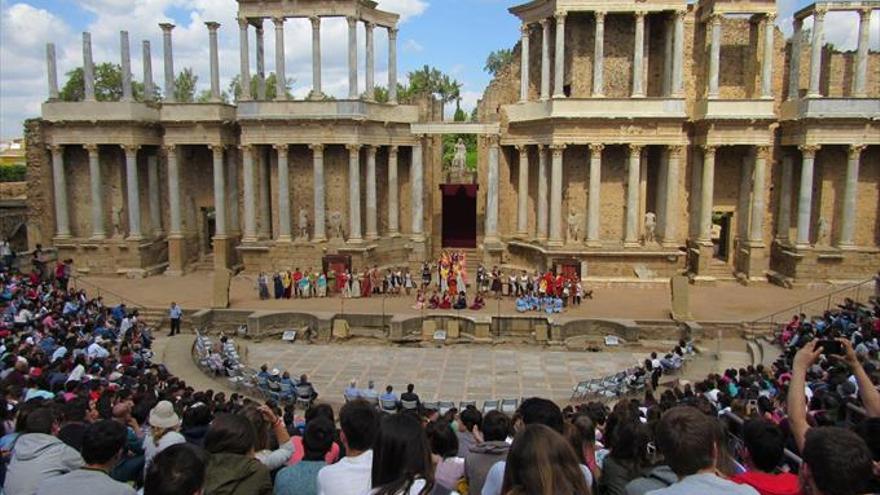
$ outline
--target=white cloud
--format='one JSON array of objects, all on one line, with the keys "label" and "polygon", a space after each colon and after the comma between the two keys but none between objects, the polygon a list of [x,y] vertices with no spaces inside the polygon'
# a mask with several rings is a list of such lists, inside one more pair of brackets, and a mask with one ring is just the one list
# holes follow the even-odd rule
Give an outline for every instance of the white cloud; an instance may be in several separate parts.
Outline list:
[{"label": "white cloud", "polygon": [[406,53],[418,53],[423,51],[424,47],[412,38],[407,38],[403,43],[402,49]]},{"label": "white cloud", "polygon": [[404,22],[410,18],[420,15],[428,8],[428,2],[424,0],[379,0],[378,4],[378,8],[382,10],[398,13],[401,17],[401,22]]}]

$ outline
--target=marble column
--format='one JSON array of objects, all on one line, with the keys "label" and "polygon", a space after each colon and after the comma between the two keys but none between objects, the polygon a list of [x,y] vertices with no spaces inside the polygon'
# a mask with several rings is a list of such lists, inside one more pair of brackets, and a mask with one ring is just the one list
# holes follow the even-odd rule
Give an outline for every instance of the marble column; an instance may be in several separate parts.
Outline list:
[{"label": "marble column", "polygon": [[595,11],[595,18],[594,58],[593,67],[593,80],[592,97],[604,97],[604,35],[605,17],[606,13],[603,11]]},{"label": "marble column", "polygon": [[396,104],[398,99],[397,86],[397,41],[398,29],[395,27],[388,27],[388,94],[389,103]]},{"label": "marble column", "polygon": [[840,237],[838,243],[839,248],[850,248],[854,246],[854,236],[857,219],[857,203],[860,161],[862,151],[866,148],[866,145],[852,145],[849,149],[848,159],[846,173],[846,179],[843,197],[843,207],[841,213],[841,222]]},{"label": "marble column", "polygon": [[522,238],[526,238],[528,234],[528,218],[527,214],[528,198],[529,170],[529,166],[528,145],[516,146],[519,153],[518,187],[517,194],[517,235]]},{"label": "marble column", "polygon": [[768,162],[771,157],[770,148],[767,146],[760,146],[755,149],[752,179],[751,216],[749,239],[751,244],[763,244],[764,235],[763,234],[764,229],[766,184],[766,171]]},{"label": "marble column", "polygon": [[813,16],[814,20],[812,32],[809,85],[808,94],[809,97],[822,97],[820,85],[821,79],[822,57],[822,53],[824,41],[824,19],[826,11],[823,9],[816,9]]},{"label": "marble column", "polygon": [[67,191],[66,174],[64,160],[64,147],[61,145],[54,145],[50,147],[52,159],[53,171],[54,201],[56,222],[56,238],[70,238],[71,234],[69,224],[69,208],[67,196]]},{"label": "marble column", "polygon": [[800,61],[801,45],[803,36],[802,27],[802,19],[796,18],[793,22],[793,32],[791,44],[791,48],[789,62],[789,85],[787,99],[792,100],[799,98],[800,78]]},{"label": "marble column", "polygon": [[226,155],[227,185],[228,209],[228,231],[232,236],[237,236],[242,233],[241,229],[239,199],[239,173],[237,157],[234,151],[235,147],[230,147]]},{"label": "marble column", "polygon": [[147,156],[148,188],[148,200],[150,224],[153,237],[161,237],[163,234],[161,214],[160,188],[159,181],[159,169],[157,152],[152,152]]},{"label": "marble column", "polygon": [[562,229],[562,192],[563,186],[562,182],[563,174],[563,161],[565,145],[553,145],[550,147],[552,154],[551,164],[550,185],[549,222],[549,234],[548,245],[553,246],[561,246],[564,241]]},{"label": "marble column", "polygon": [[170,221],[169,236],[182,236],[183,232],[182,225],[182,219],[180,187],[179,165],[176,145],[169,145],[165,147],[167,160],[168,190],[169,199]]},{"label": "marble column", "polygon": [[710,18],[709,22],[710,34],[711,38],[710,45],[709,70],[708,93],[708,98],[719,98],[719,92],[720,62],[721,32],[722,16],[719,14],[713,14]]},{"label": "marble column", "polygon": [[224,147],[221,145],[210,145],[213,156],[213,192],[215,212],[215,238],[225,238],[227,234],[227,224],[226,219],[227,215],[226,206],[225,168],[224,153]]},{"label": "marble column", "polygon": [[348,241],[352,243],[359,243],[363,241],[362,236],[361,218],[360,173],[360,145],[350,145],[346,146],[349,152],[349,172],[348,176],[349,190],[349,237]]},{"label": "marble column", "polygon": [[120,34],[121,71],[122,87],[122,96],[121,101],[128,102],[133,101],[130,46],[129,35],[127,31],[121,31]]},{"label": "marble column", "polygon": [[565,29],[566,13],[560,12],[555,14],[556,24],[556,35],[554,65],[555,72],[554,79],[554,87],[553,98],[564,98],[565,56]]},{"label": "marble column", "polygon": [[680,192],[679,179],[681,167],[681,162],[684,151],[684,146],[669,146],[666,153],[666,173],[664,201],[664,218],[663,245],[669,247],[676,246],[678,235],[677,229],[679,222],[679,196]]},{"label": "marble column", "polygon": [[239,18],[238,22],[240,30],[240,36],[239,40],[240,50],[240,87],[241,89],[239,99],[245,101],[250,100],[252,96],[250,90],[250,73],[248,28],[249,24],[247,18]]},{"label": "marble column", "polygon": [[286,85],[285,51],[284,46],[284,26],[285,18],[281,17],[274,17],[273,21],[275,28],[275,61],[276,83],[276,101],[282,101],[287,100]]},{"label": "marble column", "polygon": [[424,189],[423,180],[423,153],[422,140],[421,136],[417,136],[417,142],[412,146],[411,169],[410,175],[411,191],[412,231],[413,240],[419,242],[424,241],[423,228],[423,193]]},{"label": "marble column", "polygon": [[313,205],[314,209],[313,214],[314,229],[313,234],[313,241],[320,242],[326,240],[326,223],[325,189],[324,166],[324,144],[314,144],[309,146],[313,154]]},{"label": "marble column", "polygon": [[290,195],[288,149],[288,145],[286,144],[277,144],[273,146],[277,154],[277,167],[278,207],[279,223],[278,221],[278,242],[290,242],[292,238],[291,235],[291,220]]},{"label": "marble column", "polygon": [[672,71],[672,95],[675,97],[683,97],[683,61],[685,48],[684,31],[684,21],[687,11],[683,10],[676,10],[674,16],[673,58]]},{"label": "marble column", "polygon": [[95,101],[95,81],[94,64],[92,54],[91,34],[85,31],[82,35],[83,67],[84,93],[84,101]]},{"label": "marble column", "polygon": [[810,246],[811,236],[811,221],[814,167],[815,157],[821,146],[813,145],[799,147],[802,152],[802,167],[798,201],[797,234],[796,242],[797,246],[802,248]]},{"label": "marble column", "polygon": [[242,242],[253,242],[257,240],[256,219],[256,207],[254,157],[255,148],[251,145],[243,145],[239,147],[242,156],[243,190],[243,203],[244,223]]},{"label": "marble column", "polygon": [[46,43],[46,50],[47,72],[47,78],[49,94],[49,101],[59,100],[59,93],[57,77],[57,70],[55,45],[52,43]]},{"label": "marble column", "polygon": [[348,29],[348,49],[349,95],[349,99],[358,99],[358,82],[357,59],[357,25],[358,19],[354,17],[347,17]]},{"label": "marble column", "polygon": [[521,25],[521,45],[520,96],[520,102],[524,102],[528,101],[529,83],[529,59],[530,41],[529,37],[530,29],[528,22]]},{"label": "marble column", "polygon": [[590,154],[589,179],[588,188],[587,223],[586,241],[588,245],[596,246],[600,244],[600,236],[599,232],[600,222],[601,197],[602,155],[604,144],[598,143],[589,144]]},{"label": "marble column", "polygon": [[92,239],[104,239],[106,236],[104,221],[103,200],[104,196],[99,158],[99,145],[89,144],[84,146],[88,154],[90,183],[91,205]]},{"label": "marble column", "polygon": [[736,238],[742,245],[749,239],[749,226],[751,214],[751,209],[750,198],[752,190],[751,184],[752,180],[752,172],[754,160],[753,155],[753,151],[750,146],[748,151],[744,153],[740,160],[740,182],[738,190],[738,199],[736,213]]},{"label": "marble column", "polygon": [[674,33],[673,24],[667,20],[661,20],[657,24],[663,26],[663,50],[664,48],[662,75],[661,95],[668,98],[672,93],[672,77],[673,53],[673,39]]},{"label": "marble column", "polygon": [[176,102],[175,87],[175,77],[173,63],[172,38],[172,31],[176,25],[169,23],[160,23],[159,25],[163,32],[164,75],[165,81],[165,101],[171,103]]},{"label": "marble column", "polygon": [[395,144],[388,148],[388,170],[387,183],[388,191],[387,195],[388,205],[388,233],[392,236],[399,236],[399,207],[398,162],[398,148]]},{"label": "marble column", "polygon": [[540,22],[542,29],[542,52],[541,75],[541,89],[540,98],[542,101],[550,99],[550,57],[549,53],[550,35],[550,24],[549,19],[544,18]]},{"label": "marble column", "polygon": [[703,243],[711,243],[711,234],[714,192],[716,146],[703,146],[703,152],[702,175],[701,186],[700,213],[699,241]]},{"label": "marble column", "polygon": [[855,73],[853,84],[852,93],[854,97],[862,98],[867,96],[867,82],[868,66],[871,9],[865,7],[859,11],[859,31]]},{"label": "marble column", "polygon": [[265,41],[263,23],[263,18],[258,18],[254,20],[255,31],[256,49],[255,59],[256,57],[256,99],[262,101],[266,100],[266,80],[265,47]]},{"label": "marble column", "polygon": [[376,170],[376,154],[377,150],[375,146],[366,146],[366,239],[370,240],[374,240],[378,238],[378,220]]},{"label": "marble column", "polygon": [[785,154],[782,159],[782,165],[779,202],[777,229],[777,240],[788,242],[790,237],[791,213],[791,189],[793,173],[793,157],[789,154]]},{"label": "marble column", "polygon": [[774,39],[775,29],[775,14],[770,13],[764,17],[764,35],[763,56],[761,86],[761,98],[773,98],[772,86],[773,80]]},{"label": "marble column", "polygon": [[129,225],[129,240],[138,240],[142,239],[140,203],[140,192],[137,162],[137,155],[139,146],[123,146],[126,166],[126,179],[127,205]]},{"label": "marble column", "polygon": [[322,71],[321,48],[321,18],[317,16],[312,16],[309,18],[312,28],[312,66],[313,88],[310,94],[310,99],[323,99],[322,84]]},{"label": "marble column", "polygon": [[272,201],[271,190],[271,147],[262,147],[259,154],[258,169],[258,173],[260,178],[259,193],[259,204],[260,224],[259,233],[261,238],[270,239],[273,237],[272,232],[272,209],[271,205]]},{"label": "marble column", "polygon": [[375,74],[374,39],[374,31],[375,25],[371,22],[365,22],[365,43],[366,49],[365,72],[365,99],[370,101],[374,100],[375,95],[374,72]]},{"label": "marble column", "polygon": [[632,86],[632,97],[645,97],[644,80],[644,58],[645,12],[641,11],[636,11],[635,17],[634,56],[632,70],[633,70],[632,77],[633,81]]},{"label": "marble column", "polygon": [[548,178],[547,155],[547,148],[543,145],[538,145],[538,185],[537,208],[537,239],[541,241],[547,240],[548,234]]},{"label": "marble column", "polygon": [[211,89],[211,102],[221,102],[221,96],[219,70],[218,33],[220,24],[216,22],[204,22],[209,32],[210,75]]},{"label": "marble column", "polygon": [[154,85],[153,76],[151,54],[151,46],[149,40],[143,40],[142,45],[143,72],[144,88],[144,101],[153,101],[155,89]]},{"label": "marble column", "polygon": [[487,194],[485,220],[485,226],[484,243],[495,243],[499,241],[498,228],[498,221],[499,199],[498,195],[499,183],[499,140],[498,136],[488,136],[488,162],[487,185]]},{"label": "marble column", "polygon": [[629,145],[629,154],[627,174],[626,199],[626,216],[624,246],[635,246],[639,244],[639,231],[638,233],[639,219],[640,183],[642,146],[638,145]]}]

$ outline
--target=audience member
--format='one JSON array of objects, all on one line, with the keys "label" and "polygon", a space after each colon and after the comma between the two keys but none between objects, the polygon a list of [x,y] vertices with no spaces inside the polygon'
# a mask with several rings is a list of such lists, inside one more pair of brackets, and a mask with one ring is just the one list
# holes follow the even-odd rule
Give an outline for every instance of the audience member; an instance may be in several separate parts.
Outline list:
[{"label": "audience member", "polygon": [[178,444],[168,447],[156,456],[146,474],[143,495],[202,495],[205,485],[207,457],[203,449],[187,444]]}]

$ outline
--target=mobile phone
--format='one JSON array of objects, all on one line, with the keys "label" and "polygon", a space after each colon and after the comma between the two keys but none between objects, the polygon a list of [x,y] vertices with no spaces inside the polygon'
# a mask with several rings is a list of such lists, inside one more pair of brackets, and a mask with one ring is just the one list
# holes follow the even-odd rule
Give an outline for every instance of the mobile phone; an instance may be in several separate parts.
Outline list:
[{"label": "mobile phone", "polygon": [[818,344],[822,349],[822,353],[826,355],[844,355],[844,350],[843,346],[838,340],[825,339],[823,340],[819,340]]},{"label": "mobile phone", "polygon": [[756,408],[758,403],[758,401],[754,399],[750,399],[747,404],[749,407]]}]

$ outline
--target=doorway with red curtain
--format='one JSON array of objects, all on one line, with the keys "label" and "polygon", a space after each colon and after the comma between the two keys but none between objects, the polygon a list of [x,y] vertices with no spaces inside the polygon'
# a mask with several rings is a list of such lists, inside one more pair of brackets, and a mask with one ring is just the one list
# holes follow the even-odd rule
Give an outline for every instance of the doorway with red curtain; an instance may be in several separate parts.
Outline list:
[{"label": "doorway with red curtain", "polygon": [[473,184],[441,184],[440,188],[442,192],[442,246],[454,248],[476,248],[477,222],[476,206],[478,185]]}]

